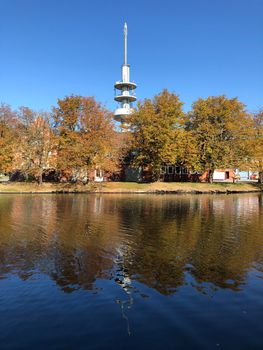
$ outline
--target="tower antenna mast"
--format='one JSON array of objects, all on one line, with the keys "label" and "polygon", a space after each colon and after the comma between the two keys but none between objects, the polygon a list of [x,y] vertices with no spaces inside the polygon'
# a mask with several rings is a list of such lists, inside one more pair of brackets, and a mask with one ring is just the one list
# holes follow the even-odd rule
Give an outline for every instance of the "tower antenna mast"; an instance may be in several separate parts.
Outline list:
[{"label": "tower antenna mast", "polygon": [[127,24],[125,21],[124,28],[124,65],[127,65],[127,43],[128,29]]}]

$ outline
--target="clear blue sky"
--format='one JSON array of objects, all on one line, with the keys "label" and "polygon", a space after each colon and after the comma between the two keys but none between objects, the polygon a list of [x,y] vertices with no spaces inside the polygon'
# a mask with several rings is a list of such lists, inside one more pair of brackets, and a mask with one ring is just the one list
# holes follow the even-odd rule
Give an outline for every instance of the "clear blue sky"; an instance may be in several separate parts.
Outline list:
[{"label": "clear blue sky", "polygon": [[131,65],[131,78],[138,83],[137,95],[139,99],[150,97],[166,88],[179,94],[181,99],[185,102],[185,110],[189,110],[191,103],[199,97],[211,95],[225,94],[230,97],[239,97],[252,112],[263,105],[263,0],[129,0],[0,0],[0,102],[10,103],[14,108],[23,105],[38,109],[47,109],[56,104],[57,99],[72,93],[95,97],[111,109],[115,108],[113,85],[115,81],[120,79],[120,68],[123,58],[123,25],[126,20],[128,24],[128,61]]}]

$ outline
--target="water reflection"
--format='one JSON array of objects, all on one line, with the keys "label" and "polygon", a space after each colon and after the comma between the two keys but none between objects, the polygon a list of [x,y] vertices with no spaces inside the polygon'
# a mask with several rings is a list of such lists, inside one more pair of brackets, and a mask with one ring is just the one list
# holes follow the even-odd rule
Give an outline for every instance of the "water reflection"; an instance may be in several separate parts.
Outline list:
[{"label": "water reflection", "polygon": [[133,302],[132,289],[132,281],[138,281],[163,294],[172,294],[181,286],[188,285],[203,293],[220,288],[228,288],[238,292],[246,282],[247,273],[252,267],[262,271],[263,261],[263,210],[262,195],[187,196],[165,196],[143,195],[139,196],[95,195],[69,195],[65,196],[43,195],[4,195],[0,197],[0,278],[5,278],[10,274],[15,274],[24,280],[40,274],[48,275],[64,292],[69,293],[80,288],[96,292],[100,292],[96,282],[100,279],[115,281],[123,290],[126,296],[125,300],[118,300],[125,319],[126,309],[131,307]]}]

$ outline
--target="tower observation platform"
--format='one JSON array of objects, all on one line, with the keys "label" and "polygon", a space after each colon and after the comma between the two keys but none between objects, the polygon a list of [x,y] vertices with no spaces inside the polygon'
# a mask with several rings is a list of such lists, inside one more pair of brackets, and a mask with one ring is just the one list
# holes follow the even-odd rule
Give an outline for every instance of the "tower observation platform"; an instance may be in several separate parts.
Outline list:
[{"label": "tower observation platform", "polygon": [[130,81],[130,66],[127,62],[127,38],[128,32],[127,25],[125,22],[124,27],[124,62],[122,66],[122,77],[121,81],[117,81],[114,86],[115,90],[115,96],[114,98],[119,104],[118,108],[115,110],[114,115],[115,120],[125,124],[126,118],[133,112],[132,103],[136,101],[135,90],[137,86],[135,83]]}]

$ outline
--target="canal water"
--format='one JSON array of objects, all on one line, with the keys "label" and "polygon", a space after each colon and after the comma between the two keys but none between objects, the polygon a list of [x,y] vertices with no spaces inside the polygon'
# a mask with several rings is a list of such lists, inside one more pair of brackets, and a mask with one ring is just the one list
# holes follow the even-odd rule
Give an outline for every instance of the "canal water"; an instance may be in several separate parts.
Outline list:
[{"label": "canal water", "polygon": [[181,349],[220,349],[243,350],[263,349],[263,196],[258,194],[224,195],[104,195],[0,195],[0,349]]}]

